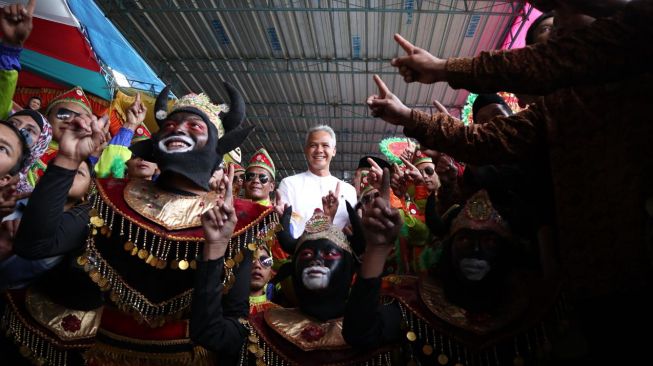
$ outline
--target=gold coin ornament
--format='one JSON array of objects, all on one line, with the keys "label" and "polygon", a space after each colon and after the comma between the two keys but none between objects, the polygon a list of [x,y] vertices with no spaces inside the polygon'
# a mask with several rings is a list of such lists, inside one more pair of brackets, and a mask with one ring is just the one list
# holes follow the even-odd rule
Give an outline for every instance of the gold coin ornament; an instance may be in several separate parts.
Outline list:
[{"label": "gold coin ornament", "polygon": [[525,362],[522,356],[517,355],[513,360],[513,365],[516,366],[524,366]]},{"label": "gold coin ornament", "polygon": [[31,354],[31,352],[29,348],[27,346],[21,345],[19,349],[19,353],[20,352],[22,356],[27,357]]},{"label": "gold coin ornament", "polygon": [[248,351],[251,353],[256,354],[258,350],[258,346],[255,344],[250,344],[248,347]]},{"label": "gold coin ornament", "polygon": [[124,250],[129,252],[130,251],[134,248],[134,243],[131,241],[126,241],[123,246]]},{"label": "gold coin ornament", "polygon": [[81,266],[84,266],[87,262],[88,264],[88,259],[84,256],[82,255],[77,257],[77,264]]},{"label": "gold coin ornament", "polygon": [[165,269],[167,265],[167,261],[158,259],[156,267],[158,269]]},{"label": "gold coin ornament", "polygon": [[234,260],[230,258],[225,261],[225,267],[229,268],[233,268],[235,264]]},{"label": "gold coin ornament", "polygon": [[414,342],[417,338],[416,333],[412,331],[408,331],[406,334],[406,337],[409,341]]},{"label": "gold coin ornament", "polygon": [[94,269],[89,273],[89,275],[91,279],[94,283],[98,283],[99,279],[100,279],[100,275],[98,271]]},{"label": "gold coin ornament", "polygon": [[433,352],[434,351],[432,346],[428,344],[427,344],[423,346],[422,351],[424,355],[430,356]]},{"label": "gold coin ornament", "polygon": [[120,298],[119,294],[117,292],[113,291],[110,294],[110,298],[112,302],[117,303]]},{"label": "gold coin ornament", "polygon": [[179,261],[176,259],[175,259],[170,262],[170,268],[173,269],[179,269]]},{"label": "gold coin ornament", "polygon": [[144,249],[140,249],[137,254],[140,259],[146,259],[148,257],[149,253],[146,249],[142,248]]},{"label": "gold coin ornament", "polygon": [[179,261],[178,266],[180,270],[185,270],[189,268],[189,264],[188,261],[184,260],[180,260],[182,261]]},{"label": "gold coin ornament", "polygon": [[190,263],[190,268],[194,270],[197,269],[197,261],[195,260],[191,260]]},{"label": "gold coin ornament", "polygon": [[97,228],[102,228],[100,227],[104,226],[104,220],[98,216],[94,216],[90,218],[90,221],[93,226]]},{"label": "gold coin ornament", "polygon": [[446,365],[448,362],[448,356],[444,354],[440,354],[437,359],[439,364],[442,365]]},{"label": "gold coin ornament", "polygon": [[133,249],[132,247],[131,254],[132,256],[136,256],[134,255],[138,254],[139,250],[138,247],[134,247]]},{"label": "gold coin ornament", "polygon": [[234,258],[235,262],[237,263],[241,263],[243,261],[244,257],[242,252],[240,251],[239,251]]},{"label": "gold coin ornament", "polygon": [[250,242],[252,243],[247,244],[248,249],[252,251],[255,251],[257,248],[257,244],[254,242]]}]

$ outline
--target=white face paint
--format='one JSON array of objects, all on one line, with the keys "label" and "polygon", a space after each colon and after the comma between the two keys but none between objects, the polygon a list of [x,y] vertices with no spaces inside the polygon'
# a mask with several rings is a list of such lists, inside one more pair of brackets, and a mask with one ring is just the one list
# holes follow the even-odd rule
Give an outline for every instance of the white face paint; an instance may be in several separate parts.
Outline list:
[{"label": "white face paint", "polygon": [[314,266],[305,268],[302,272],[302,281],[305,287],[310,290],[319,290],[327,288],[329,284],[330,274],[330,269],[326,267],[320,266]]},{"label": "white face paint", "polygon": [[182,153],[187,152],[193,150],[195,143],[191,137],[182,135],[172,135],[174,136],[169,136],[159,141],[158,146],[160,150],[166,153]]},{"label": "white face paint", "polygon": [[462,273],[465,278],[471,281],[479,281],[483,279],[489,272],[491,268],[490,264],[487,261],[474,258],[465,258],[460,261],[459,265]]}]

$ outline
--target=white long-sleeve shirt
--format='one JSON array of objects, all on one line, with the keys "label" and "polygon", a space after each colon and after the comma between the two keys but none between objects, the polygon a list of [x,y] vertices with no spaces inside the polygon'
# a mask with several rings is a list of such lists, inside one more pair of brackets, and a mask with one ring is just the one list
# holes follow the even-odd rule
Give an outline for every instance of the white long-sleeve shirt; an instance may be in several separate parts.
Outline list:
[{"label": "white long-sleeve shirt", "polygon": [[338,210],[334,219],[334,225],[339,228],[346,226],[349,222],[348,214],[346,209],[345,200],[353,206],[357,203],[357,198],[355,190],[353,186],[331,175],[323,177],[316,175],[308,171],[282,179],[280,183],[278,191],[282,200],[286,203],[292,206],[293,214],[291,221],[291,232],[293,237],[297,238],[303,233],[306,223],[313,214],[316,208],[322,209],[322,197],[326,196],[332,190],[335,194],[337,182],[340,182],[340,193]]}]

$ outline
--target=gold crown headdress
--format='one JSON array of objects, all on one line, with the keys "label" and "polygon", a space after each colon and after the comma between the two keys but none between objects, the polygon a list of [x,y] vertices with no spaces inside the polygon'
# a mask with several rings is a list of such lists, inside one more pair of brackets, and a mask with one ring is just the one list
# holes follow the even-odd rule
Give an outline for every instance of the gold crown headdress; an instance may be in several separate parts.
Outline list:
[{"label": "gold crown headdress", "polygon": [[295,248],[295,252],[304,242],[322,239],[327,239],[334,243],[335,245],[349,253],[352,254],[352,249],[344,233],[338,228],[331,224],[330,219],[322,210],[316,209],[313,215],[306,224],[305,230],[299,239]]}]

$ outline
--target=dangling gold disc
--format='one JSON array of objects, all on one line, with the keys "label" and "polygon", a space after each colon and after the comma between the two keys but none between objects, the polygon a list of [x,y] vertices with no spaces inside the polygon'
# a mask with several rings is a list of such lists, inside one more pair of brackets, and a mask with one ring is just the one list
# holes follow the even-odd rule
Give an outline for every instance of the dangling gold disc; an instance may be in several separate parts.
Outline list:
[{"label": "dangling gold disc", "polygon": [[423,346],[422,351],[425,355],[430,356],[433,352],[433,347],[431,345],[427,344]]},{"label": "dangling gold disc", "polygon": [[130,252],[134,247],[134,243],[131,241],[126,241],[123,246],[124,250]]},{"label": "dangling gold disc", "polygon": [[184,270],[188,269],[189,265],[188,261],[184,260],[180,260],[182,261],[179,261],[178,266],[180,270]]},{"label": "dangling gold disc", "polygon": [[417,338],[416,333],[412,331],[408,331],[406,334],[406,337],[409,341],[414,342]]},{"label": "dangling gold disc", "polygon": [[144,260],[145,259],[148,257],[149,253],[146,249],[142,248],[144,249],[140,249],[137,254],[139,258]]}]

